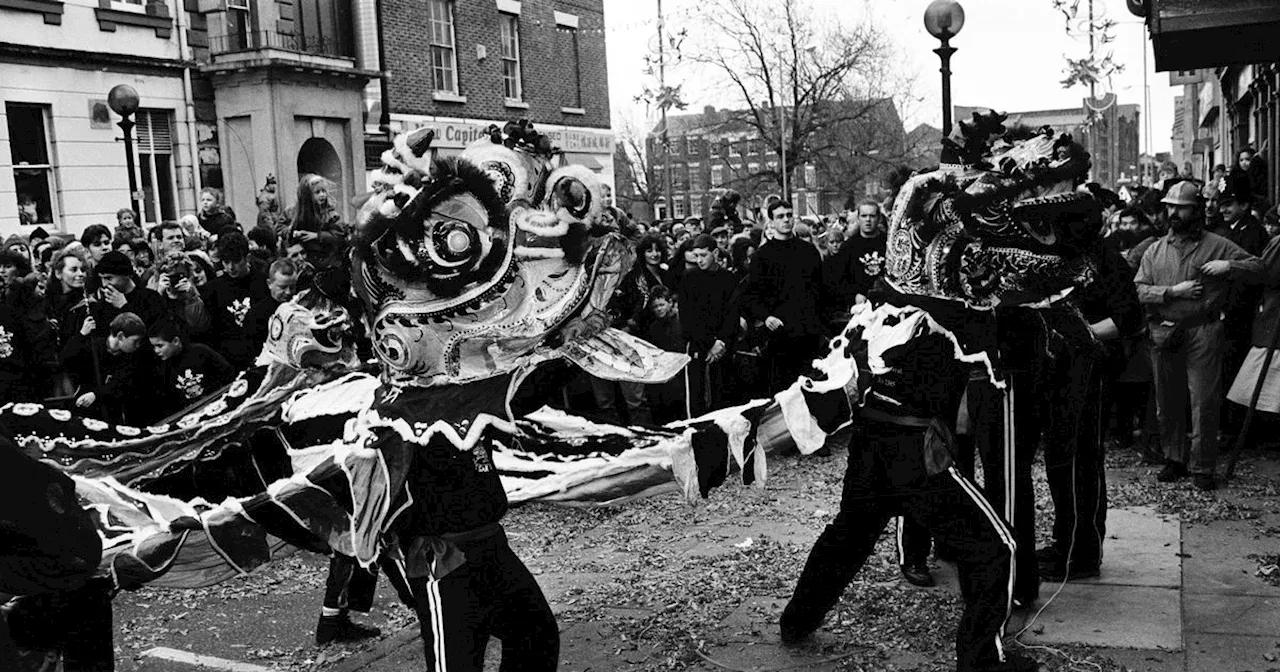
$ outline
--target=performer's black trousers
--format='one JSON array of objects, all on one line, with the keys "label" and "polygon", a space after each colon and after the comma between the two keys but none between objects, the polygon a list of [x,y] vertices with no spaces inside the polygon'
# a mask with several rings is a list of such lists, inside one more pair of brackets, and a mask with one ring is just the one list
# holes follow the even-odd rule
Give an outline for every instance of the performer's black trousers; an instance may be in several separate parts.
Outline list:
[{"label": "performer's black trousers", "polygon": [[553,614],[540,588],[529,571],[509,547],[505,533],[499,533],[463,547],[466,562],[439,580],[427,578],[410,579],[417,606],[428,672],[483,672],[486,647],[490,636],[500,638],[502,645],[500,672],[553,671],[557,669],[559,654],[559,631]]},{"label": "performer's black trousers", "polygon": [[956,551],[962,597],[966,604],[957,633],[958,670],[968,672],[996,665],[1001,659],[1000,637],[1010,608],[1012,563],[1015,545],[1011,533],[973,483],[962,477],[954,467],[933,476],[926,475],[923,457],[923,430],[880,423],[868,423],[867,438],[850,447],[840,510],[814,544],[791,599],[782,616],[782,628],[806,632],[817,628],[873,550],[877,540],[892,515],[907,514],[924,524],[942,544]]},{"label": "performer's black trousers", "polygon": [[376,592],[377,578],[377,571],[375,567],[368,569],[361,568],[355,559],[335,552],[331,557],[330,567],[326,581],[326,587],[323,606],[332,609],[344,609],[367,614],[371,609]]},{"label": "performer's black trousers", "polygon": [[1012,387],[1015,431],[1012,452],[1006,453],[1005,426],[1005,393],[986,380],[971,381],[968,388],[969,413],[974,446],[983,466],[983,492],[993,507],[1012,528],[1017,542],[1016,573],[1013,599],[1026,606],[1039,597],[1039,575],[1035,549],[1035,501],[1032,483],[1032,469],[1040,433],[1039,405],[1032,375],[1015,372],[1008,385]]},{"label": "performer's black trousers", "polygon": [[1102,411],[1108,402],[1102,369],[1088,356],[1081,354],[1072,361],[1061,360],[1052,379],[1058,383],[1047,394],[1046,408],[1053,411],[1045,416],[1045,450],[1046,476],[1055,511],[1053,530],[1054,545],[1060,554],[1070,553],[1071,564],[1078,567],[1096,567],[1101,563],[1106,529],[1107,497],[1105,475],[1105,454],[1102,439]]}]

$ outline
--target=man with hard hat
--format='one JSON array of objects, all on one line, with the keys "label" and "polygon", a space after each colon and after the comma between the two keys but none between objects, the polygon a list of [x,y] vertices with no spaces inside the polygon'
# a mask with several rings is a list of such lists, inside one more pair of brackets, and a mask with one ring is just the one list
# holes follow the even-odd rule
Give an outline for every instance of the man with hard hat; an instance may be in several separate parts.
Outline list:
[{"label": "man with hard hat", "polygon": [[[1204,230],[1205,206],[1197,184],[1188,180],[1171,185],[1161,202],[1165,205],[1170,231],[1144,251],[1135,280],[1139,298],[1146,311],[1151,342],[1158,417],[1166,465],[1156,478],[1162,482],[1174,482],[1191,474],[1198,489],[1215,489],[1214,470],[1217,454],[1225,337],[1222,315],[1233,278],[1255,279],[1262,271],[1261,261],[1225,238]],[[1192,432],[1189,441],[1186,430],[1186,408],[1190,403]]]}]

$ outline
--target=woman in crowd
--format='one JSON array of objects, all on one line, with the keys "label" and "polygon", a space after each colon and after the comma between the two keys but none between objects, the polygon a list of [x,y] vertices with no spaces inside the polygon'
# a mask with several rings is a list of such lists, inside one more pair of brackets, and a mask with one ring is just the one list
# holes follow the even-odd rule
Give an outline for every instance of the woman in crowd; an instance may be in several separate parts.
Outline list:
[{"label": "woman in crowd", "polygon": [[201,228],[209,235],[216,235],[224,226],[237,226],[235,214],[233,210],[225,206],[221,190],[209,186],[201,190],[199,202],[199,207],[196,217]]},{"label": "woman in crowd", "polygon": [[[81,251],[64,249],[55,254],[50,263],[50,274],[44,297],[45,313],[52,323],[56,334],[59,351],[81,328],[89,312],[89,303],[85,288],[89,268]],[[58,372],[53,381],[53,396],[60,397],[71,395],[75,389],[70,378],[65,372]]]}]

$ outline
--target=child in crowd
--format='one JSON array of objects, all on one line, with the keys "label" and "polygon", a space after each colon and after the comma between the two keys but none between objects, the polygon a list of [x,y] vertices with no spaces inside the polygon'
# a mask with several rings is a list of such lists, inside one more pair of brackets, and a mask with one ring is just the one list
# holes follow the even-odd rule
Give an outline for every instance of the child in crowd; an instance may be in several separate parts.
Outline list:
[{"label": "child in crowd", "polygon": [[171,319],[165,319],[149,327],[147,333],[150,344],[159,362],[158,376],[164,417],[173,414],[195,403],[200,399],[227,384],[234,378],[236,372],[226,359],[206,345],[190,342],[182,325]]},{"label": "child in crowd", "polygon": [[[643,332],[640,336],[654,345],[666,351],[684,353],[686,345],[681,329],[676,295],[664,285],[652,288]],[[646,393],[655,423],[662,424],[684,418],[685,404],[684,375],[678,375],[668,382],[646,386]]]}]

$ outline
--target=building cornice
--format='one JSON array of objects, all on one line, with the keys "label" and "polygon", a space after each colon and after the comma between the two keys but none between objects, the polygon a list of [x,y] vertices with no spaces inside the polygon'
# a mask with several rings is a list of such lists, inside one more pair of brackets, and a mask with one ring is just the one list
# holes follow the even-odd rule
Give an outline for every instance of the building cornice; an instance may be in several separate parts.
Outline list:
[{"label": "building cornice", "polygon": [[104,52],[92,52],[19,44],[8,42],[0,42],[0,61],[43,66],[66,67],[83,70],[101,70],[104,65],[122,72],[133,72],[148,74],[160,71],[173,71],[175,75],[184,69],[193,68],[197,65],[194,61],[148,57],[129,54]]},{"label": "building cornice", "polygon": [[44,23],[52,25],[62,25],[63,3],[57,0],[0,0],[0,9],[6,9],[38,13],[42,14],[44,18]]}]

